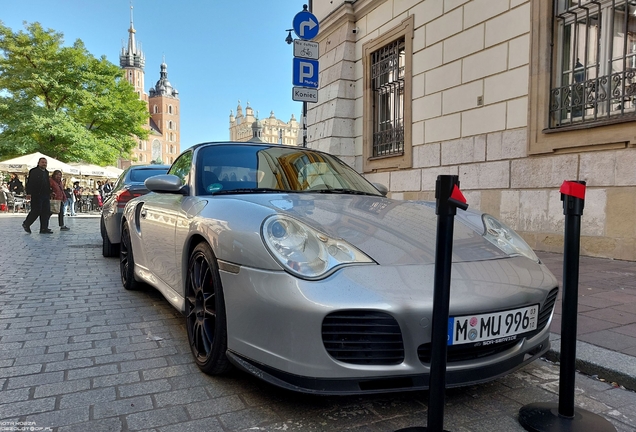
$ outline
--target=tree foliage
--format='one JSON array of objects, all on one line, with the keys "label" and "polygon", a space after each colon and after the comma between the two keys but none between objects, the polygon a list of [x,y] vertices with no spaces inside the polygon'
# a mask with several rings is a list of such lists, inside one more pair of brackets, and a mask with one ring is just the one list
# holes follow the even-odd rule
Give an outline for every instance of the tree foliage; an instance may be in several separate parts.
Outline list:
[{"label": "tree foliage", "polygon": [[39,23],[25,24],[25,31],[14,32],[0,21],[0,157],[5,158],[38,151],[66,162],[83,161],[104,165],[115,164],[118,157],[129,157],[131,151],[136,145],[135,136],[145,140],[149,134],[145,126],[149,118],[146,103],[140,100],[132,85],[125,79],[122,70],[102,56],[99,60],[89,53],[80,38],[71,46],[64,46],[63,35],[50,29],[45,30]]}]

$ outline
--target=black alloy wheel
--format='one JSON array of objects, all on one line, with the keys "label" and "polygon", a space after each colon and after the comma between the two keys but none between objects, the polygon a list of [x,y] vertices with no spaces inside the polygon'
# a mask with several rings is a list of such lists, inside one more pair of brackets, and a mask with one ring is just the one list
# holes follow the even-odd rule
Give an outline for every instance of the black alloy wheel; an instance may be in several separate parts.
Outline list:
[{"label": "black alloy wheel", "polygon": [[226,355],[227,347],[227,333],[225,307],[223,293],[217,263],[209,244],[201,243],[193,251],[189,260],[186,284],[185,302],[186,322],[190,347],[198,367],[205,373],[211,375],[223,374],[233,368]]},{"label": "black alloy wheel", "polygon": [[134,262],[133,251],[131,245],[130,231],[126,222],[123,222],[120,247],[120,273],[123,287],[127,290],[133,290],[137,288],[139,284],[134,277]]}]

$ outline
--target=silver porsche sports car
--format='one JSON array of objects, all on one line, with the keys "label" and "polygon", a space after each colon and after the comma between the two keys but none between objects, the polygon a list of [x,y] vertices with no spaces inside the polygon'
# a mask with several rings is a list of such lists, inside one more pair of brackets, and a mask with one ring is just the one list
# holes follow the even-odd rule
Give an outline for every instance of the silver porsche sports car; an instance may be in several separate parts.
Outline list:
[{"label": "silver porsche sports car", "polygon": [[[124,287],[131,290],[141,281],[158,289],[173,306],[184,313],[189,341],[197,366],[208,374],[222,374],[233,365],[275,385],[301,392],[324,394],[348,394],[426,389],[429,381],[436,222],[435,203],[419,201],[399,201],[386,198],[379,189],[334,156],[310,149],[259,143],[204,143],[185,150],[165,174],[152,177],[144,182],[151,193],[127,202],[121,226],[120,269]],[[480,383],[505,375],[545,353],[549,346],[549,328],[557,295],[557,281],[528,246],[514,231],[490,215],[460,210],[455,220],[446,381],[449,387]]]}]

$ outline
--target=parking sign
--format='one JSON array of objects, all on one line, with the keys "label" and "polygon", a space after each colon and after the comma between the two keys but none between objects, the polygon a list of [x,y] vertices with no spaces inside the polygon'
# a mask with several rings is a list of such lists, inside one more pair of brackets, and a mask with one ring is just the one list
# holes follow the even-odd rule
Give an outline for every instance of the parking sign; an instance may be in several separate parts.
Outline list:
[{"label": "parking sign", "polygon": [[318,82],[319,62],[315,60],[300,58],[293,58],[293,85],[312,88],[318,88]]}]

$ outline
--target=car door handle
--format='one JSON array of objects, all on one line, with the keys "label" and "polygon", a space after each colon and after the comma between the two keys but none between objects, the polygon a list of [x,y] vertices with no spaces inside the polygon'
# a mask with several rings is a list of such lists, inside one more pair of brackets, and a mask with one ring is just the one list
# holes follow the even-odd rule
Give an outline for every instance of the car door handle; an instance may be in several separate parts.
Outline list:
[{"label": "car door handle", "polygon": [[140,214],[141,217],[145,219],[147,214],[146,211],[147,210],[142,210],[142,212]]}]

